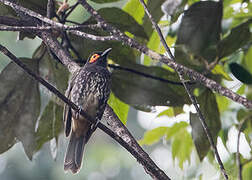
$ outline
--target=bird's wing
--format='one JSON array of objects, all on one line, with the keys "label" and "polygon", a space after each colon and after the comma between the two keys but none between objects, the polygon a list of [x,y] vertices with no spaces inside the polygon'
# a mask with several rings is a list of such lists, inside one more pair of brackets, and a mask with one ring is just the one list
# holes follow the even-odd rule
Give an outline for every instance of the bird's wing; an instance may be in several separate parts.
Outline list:
[{"label": "bird's wing", "polygon": [[[63,116],[63,120],[64,124],[65,132],[66,137],[68,137],[71,131],[72,114],[71,108],[66,104],[64,104]],[[70,81],[69,82],[68,87],[65,93],[65,95],[69,100],[70,98],[71,91],[73,87],[73,83],[75,80],[78,74],[78,72],[76,72],[72,77]]]}]

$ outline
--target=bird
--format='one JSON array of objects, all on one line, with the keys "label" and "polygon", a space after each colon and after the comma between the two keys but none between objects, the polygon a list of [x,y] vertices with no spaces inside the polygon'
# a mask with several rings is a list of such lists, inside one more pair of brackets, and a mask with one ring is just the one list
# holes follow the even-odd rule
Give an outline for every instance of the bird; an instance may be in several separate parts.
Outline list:
[{"label": "bird", "polygon": [[71,170],[73,174],[78,173],[82,165],[84,147],[88,141],[93,132],[96,130],[98,122],[100,121],[102,117],[110,94],[111,88],[111,75],[107,67],[107,57],[112,48],[110,48],[102,52],[97,52],[92,54],[88,59],[83,67],[81,67],[79,71],[75,72],[69,82],[65,95],[68,98],[86,113],[88,116],[96,121],[96,123],[92,123],[87,120],[84,116],[80,115],[80,112],[74,110],[66,104],[64,105],[63,118],[65,135],[70,138],[66,152],[64,162],[64,170],[66,171]]}]

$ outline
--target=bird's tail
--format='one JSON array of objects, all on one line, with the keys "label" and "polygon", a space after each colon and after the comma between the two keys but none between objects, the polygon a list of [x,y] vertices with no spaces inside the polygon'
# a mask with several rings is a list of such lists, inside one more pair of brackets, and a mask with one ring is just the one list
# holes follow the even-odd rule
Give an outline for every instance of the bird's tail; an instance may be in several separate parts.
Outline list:
[{"label": "bird's tail", "polygon": [[80,170],[82,162],[83,156],[84,147],[86,143],[86,139],[84,135],[82,135],[78,137],[77,136],[75,132],[72,132],[70,138],[70,139],[65,157],[64,164],[64,170],[66,171],[70,169],[74,174],[78,172]]}]

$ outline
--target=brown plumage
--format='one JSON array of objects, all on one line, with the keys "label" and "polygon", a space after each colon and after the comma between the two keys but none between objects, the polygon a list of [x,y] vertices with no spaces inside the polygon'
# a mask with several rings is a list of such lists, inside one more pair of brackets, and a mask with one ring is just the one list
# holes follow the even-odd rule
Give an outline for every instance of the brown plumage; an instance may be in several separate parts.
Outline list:
[{"label": "brown plumage", "polygon": [[[107,56],[111,49],[111,48],[101,53],[96,53],[91,56],[83,67],[77,72],[72,76],[65,94],[68,98],[83,110],[87,114],[98,122],[102,117],[108,98],[109,98],[111,82],[110,73],[107,68]],[[92,134],[95,130],[98,124],[92,124],[77,112],[71,109],[69,106],[65,105],[63,117],[65,129],[65,135],[68,137],[70,134],[70,139],[65,157],[64,166],[65,171],[70,169],[72,173],[76,173],[80,170],[82,162],[84,147],[87,142]]]}]

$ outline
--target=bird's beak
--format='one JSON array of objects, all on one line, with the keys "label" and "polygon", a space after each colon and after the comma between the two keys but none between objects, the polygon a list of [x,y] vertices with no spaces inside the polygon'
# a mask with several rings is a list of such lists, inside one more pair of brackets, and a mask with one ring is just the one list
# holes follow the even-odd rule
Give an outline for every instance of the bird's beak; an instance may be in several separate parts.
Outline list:
[{"label": "bird's beak", "polygon": [[109,48],[105,50],[101,55],[103,57],[108,55],[108,54],[112,49],[113,48]]}]

